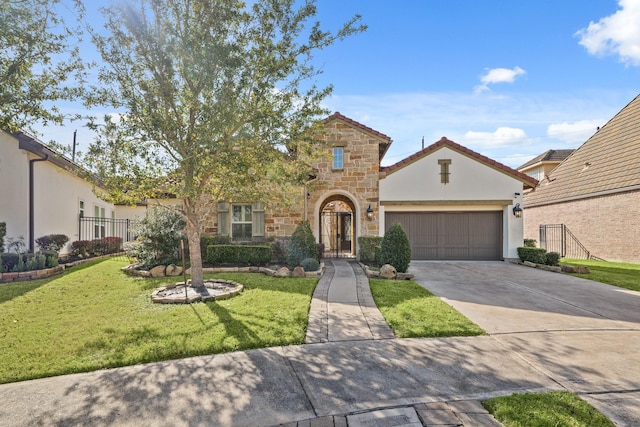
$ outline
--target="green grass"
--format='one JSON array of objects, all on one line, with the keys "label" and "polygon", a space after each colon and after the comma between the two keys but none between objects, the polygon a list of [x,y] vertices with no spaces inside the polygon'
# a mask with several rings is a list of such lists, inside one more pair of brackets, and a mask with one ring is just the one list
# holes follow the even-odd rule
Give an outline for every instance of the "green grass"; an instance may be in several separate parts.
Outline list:
[{"label": "green grass", "polygon": [[60,276],[39,281],[0,285],[0,383],[185,357],[256,348],[304,343],[310,300],[318,279],[275,278],[251,273],[216,274],[215,277],[234,280],[246,286],[244,292],[233,298],[216,302],[176,305],[152,304],[150,297],[152,289],[167,283],[167,279],[146,279],[130,277],[118,270],[127,263],[121,260],[110,259],[100,262],[93,262],[69,270]]},{"label": "green grass", "polygon": [[591,260],[569,259],[562,259],[561,264],[576,266],[585,266],[589,268],[590,274],[572,274],[572,275],[636,291],[640,291],[640,264],[622,263]]},{"label": "green grass", "polygon": [[374,300],[382,314],[397,336],[401,338],[420,337],[440,337],[485,335],[484,331],[450,306],[418,284],[412,281],[392,280],[375,280],[371,279],[370,286]]},{"label": "green grass", "polygon": [[570,427],[611,427],[615,425],[589,404],[572,393],[568,392],[550,392],[540,394],[530,393],[499,397],[482,402],[483,406],[501,423],[506,427],[553,427],[557,426]]}]

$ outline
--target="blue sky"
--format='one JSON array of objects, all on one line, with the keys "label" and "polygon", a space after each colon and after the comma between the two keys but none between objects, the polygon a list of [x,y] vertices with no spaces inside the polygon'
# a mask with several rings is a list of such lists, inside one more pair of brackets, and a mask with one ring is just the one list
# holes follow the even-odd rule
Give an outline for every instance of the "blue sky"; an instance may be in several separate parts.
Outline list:
[{"label": "blue sky", "polygon": [[[640,69],[640,0],[399,0],[394,2],[377,0],[318,0],[319,19],[325,27],[337,28],[355,14],[361,14],[368,31],[349,38],[316,54],[315,60],[324,72],[318,82],[335,85],[333,96],[325,101],[326,106],[391,137],[394,142],[383,161],[383,165],[393,164],[421,149],[423,136],[427,146],[443,136],[511,167],[516,167],[548,149],[577,148],[639,93]],[[69,144],[77,127],[81,150],[88,145],[91,134],[78,124],[62,128],[46,128],[42,139]]]}]

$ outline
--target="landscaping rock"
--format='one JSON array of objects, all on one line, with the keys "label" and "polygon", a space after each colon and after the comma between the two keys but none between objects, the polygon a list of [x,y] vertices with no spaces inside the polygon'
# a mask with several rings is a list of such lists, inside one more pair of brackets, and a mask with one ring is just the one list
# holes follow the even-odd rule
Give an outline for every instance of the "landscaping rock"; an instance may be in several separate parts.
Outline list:
[{"label": "landscaping rock", "polygon": [[273,275],[276,277],[289,277],[290,275],[290,270],[286,267],[282,267]]},{"label": "landscaping rock", "polygon": [[583,266],[574,266],[562,265],[561,268],[564,273],[588,274],[590,273],[590,271],[587,267]]},{"label": "landscaping rock", "polygon": [[535,268],[538,267],[538,264],[537,264],[529,261],[525,261],[522,263],[526,266]]},{"label": "landscaping rock", "polygon": [[179,276],[183,271],[182,267],[178,266],[174,264],[171,264],[166,267],[165,272],[166,276]]},{"label": "landscaping rock", "polygon": [[387,279],[395,279],[397,275],[397,270],[393,266],[389,264],[385,264],[380,268],[380,272],[379,276],[382,278]]},{"label": "landscaping rock", "polygon": [[296,266],[298,267],[295,267],[291,275],[293,277],[298,278],[302,278],[306,277],[304,268],[300,266]]},{"label": "landscaping rock", "polygon": [[149,270],[151,277],[164,277],[165,275],[166,266],[164,265],[158,265]]}]

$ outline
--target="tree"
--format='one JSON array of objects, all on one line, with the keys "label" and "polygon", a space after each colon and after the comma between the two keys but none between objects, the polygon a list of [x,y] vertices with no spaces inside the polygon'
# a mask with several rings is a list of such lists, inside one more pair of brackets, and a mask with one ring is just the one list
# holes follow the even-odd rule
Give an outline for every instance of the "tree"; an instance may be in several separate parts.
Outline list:
[{"label": "tree", "polygon": [[109,118],[85,157],[88,165],[100,178],[112,198],[133,201],[152,196],[160,190],[175,196],[183,202],[179,209],[185,220],[191,260],[192,284],[203,285],[200,239],[204,218],[213,201],[265,201],[288,194],[287,187],[308,177],[308,167],[300,160],[314,151],[317,118],[327,113],[319,104],[333,88],[317,88],[313,80],[320,72],[312,64],[312,53],[363,29],[357,15],[335,33],[322,30],[318,22],[307,28],[307,22],[317,14],[314,0],[308,0],[296,9],[294,0],[269,0],[253,2],[248,7],[238,0],[140,0],[137,7],[122,3],[104,10],[110,35],[93,37],[107,67],[99,72],[102,85],[88,101],[113,106],[120,114],[117,119]]},{"label": "tree", "polygon": [[[1,0],[0,5],[0,129],[15,132],[24,128],[34,132],[32,126],[34,122],[53,123],[61,124],[66,116],[56,107],[55,102],[78,99],[82,92],[81,82],[84,77],[85,64],[80,59],[78,53],[79,32],[68,27],[56,10],[60,0]],[[83,9],[80,1],[74,1],[73,6],[77,17],[82,17]]]}]

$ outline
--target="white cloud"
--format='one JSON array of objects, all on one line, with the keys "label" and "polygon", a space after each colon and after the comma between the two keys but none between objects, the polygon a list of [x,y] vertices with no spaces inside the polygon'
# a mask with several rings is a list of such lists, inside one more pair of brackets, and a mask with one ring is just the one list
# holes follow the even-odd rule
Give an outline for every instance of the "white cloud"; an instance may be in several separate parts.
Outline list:
[{"label": "white cloud", "polygon": [[640,66],[640,24],[640,0],[619,0],[620,9],[613,14],[605,17],[596,22],[590,22],[587,28],[582,29],[574,34],[580,38],[580,44],[586,48],[589,54],[598,56],[613,55],[618,55],[621,62],[629,65]]},{"label": "white cloud", "polygon": [[571,122],[554,123],[548,126],[547,130],[547,134],[549,137],[558,139],[565,142],[573,144],[577,143],[581,143],[585,141],[596,132],[597,128],[605,122],[601,120],[582,120],[575,122]]},{"label": "white cloud", "polygon": [[487,132],[467,131],[464,135],[465,142],[484,148],[494,148],[511,145],[516,142],[525,140],[527,137],[526,133],[523,129],[508,127],[499,127],[493,132]]},{"label": "white cloud", "polygon": [[489,90],[488,84],[505,83],[513,83],[517,77],[526,74],[525,70],[517,66],[512,69],[500,68],[488,69],[486,73],[480,78],[481,84],[475,87],[474,92],[479,93]]}]

